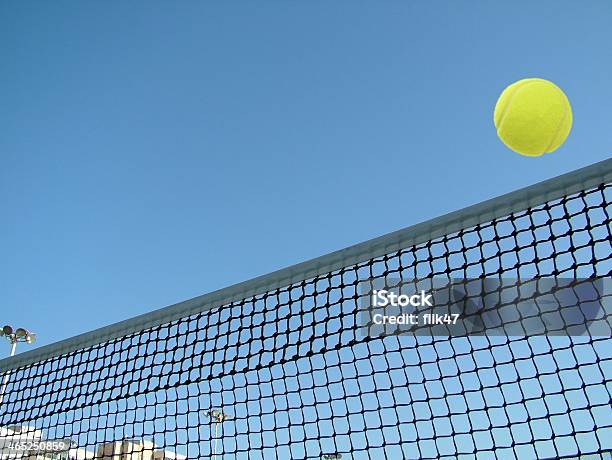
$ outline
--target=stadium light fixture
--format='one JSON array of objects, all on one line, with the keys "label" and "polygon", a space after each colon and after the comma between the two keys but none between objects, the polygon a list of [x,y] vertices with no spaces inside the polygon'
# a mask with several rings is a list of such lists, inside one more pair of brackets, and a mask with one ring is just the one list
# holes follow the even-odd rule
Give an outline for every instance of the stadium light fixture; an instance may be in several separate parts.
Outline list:
[{"label": "stadium light fixture", "polygon": [[[22,342],[30,344],[34,343],[37,335],[24,328],[18,328],[15,330],[11,325],[4,325],[0,331],[0,337],[5,337],[9,342],[11,346],[10,357],[14,356],[16,352],[17,343]],[[0,388],[0,405],[2,402],[10,374],[8,371],[4,376],[2,384]]]},{"label": "stadium light fixture", "polygon": [[12,347],[10,356],[13,356],[15,353],[16,344],[20,342],[30,343],[28,344],[34,343],[36,336],[34,333],[24,328],[18,328],[15,330],[11,325],[4,325],[0,331],[0,337],[4,336],[8,340]]}]

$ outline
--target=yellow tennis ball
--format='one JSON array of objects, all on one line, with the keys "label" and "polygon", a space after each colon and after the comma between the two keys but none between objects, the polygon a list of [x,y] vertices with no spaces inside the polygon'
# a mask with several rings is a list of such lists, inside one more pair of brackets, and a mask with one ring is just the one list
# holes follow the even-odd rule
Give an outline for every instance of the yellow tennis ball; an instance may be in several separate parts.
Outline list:
[{"label": "yellow tennis ball", "polygon": [[568,99],[561,89],[552,82],[537,78],[530,78],[517,81],[506,88],[499,97],[494,110],[494,123],[499,137],[505,145],[515,152],[528,156],[537,156],[555,151],[565,141],[572,127],[572,111]]}]

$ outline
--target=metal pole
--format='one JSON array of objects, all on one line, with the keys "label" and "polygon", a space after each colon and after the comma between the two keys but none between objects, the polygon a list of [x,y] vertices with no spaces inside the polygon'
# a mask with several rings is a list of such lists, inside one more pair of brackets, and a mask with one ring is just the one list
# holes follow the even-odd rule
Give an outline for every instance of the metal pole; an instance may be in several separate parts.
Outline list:
[{"label": "metal pole", "polygon": [[219,422],[215,422],[215,429],[214,444],[213,451],[212,460],[216,460],[217,446],[218,438],[218,434]]},{"label": "metal pole", "polygon": [[[11,371],[7,372],[3,378],[3,383],[1,388],[0,389],[0,404],[2,403],[7,384],[10,376],[10,372]],[[11,340],[11,351],[10,356],[12,357],[14,356],[16,352],[17,340]]]}]

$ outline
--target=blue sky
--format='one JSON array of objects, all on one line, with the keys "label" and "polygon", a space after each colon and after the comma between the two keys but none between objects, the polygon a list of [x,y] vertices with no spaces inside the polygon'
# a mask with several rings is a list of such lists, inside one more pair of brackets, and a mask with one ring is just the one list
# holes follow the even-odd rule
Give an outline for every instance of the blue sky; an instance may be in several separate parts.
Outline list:
[{"label": "blue sky", "polygon": [[[182,300],[374,237],[609,157],[612,137],[610,34],[611,2],[538,2],[246,2],[37,2],[5,1],[0,4],[0,209],[3,217],[0,227],[0,322],[31,328],[39,334],[39,344],[46,344]],[[507,150],[497,138],[491,120],[496,98],[506,85],[525,76],[554,80],[568,95],[574,111],[574,128],[564,147],[542,158],[524,158]]]}]

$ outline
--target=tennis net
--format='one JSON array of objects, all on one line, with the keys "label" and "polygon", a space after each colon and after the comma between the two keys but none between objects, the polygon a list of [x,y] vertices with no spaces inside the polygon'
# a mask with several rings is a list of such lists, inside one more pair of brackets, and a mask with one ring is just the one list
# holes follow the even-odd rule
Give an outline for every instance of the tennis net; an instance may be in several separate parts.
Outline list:
[{"label": "tennis net", "polygon": [[[586,327],[581,334],[526,333],[521,335],[454,333],[446,335],[368,334],[359,317],[363,313],[364,283],[493,278],[609,280],[612,268],[609,200],[612,159],[352,247],[83,335],[0,361],[0,371],[7,380],[0,409],[0,458],[36,458],[37,441],[71,441],[69,450],[63,443],[54,458],[141,459],[309,459],[526,458],[604,458],[612,449],[612,412],[610,408],[611,332],[594,334]],[[10,440],[31,442],[19,451]],[[598,309],[598,319],[608,320],[607,308]],[[609,292],[601,292],[599,302],[609,304]],[[562,313],[562,301],[551,308]]]}]

